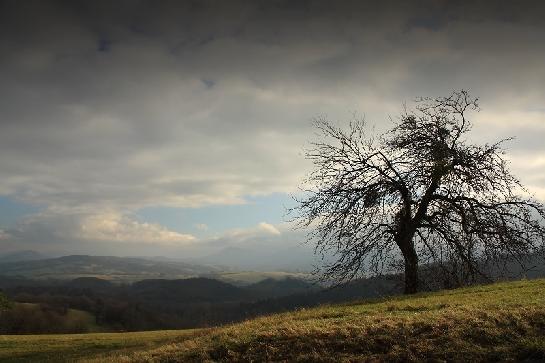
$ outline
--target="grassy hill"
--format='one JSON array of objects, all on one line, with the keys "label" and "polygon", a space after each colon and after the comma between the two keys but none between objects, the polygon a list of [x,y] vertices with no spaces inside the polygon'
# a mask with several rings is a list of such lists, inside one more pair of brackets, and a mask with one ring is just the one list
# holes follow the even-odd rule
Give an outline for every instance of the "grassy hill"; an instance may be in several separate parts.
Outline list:
[{"label": "grassy hill", "polygon": [[172,343],[193,336],[197,332],[192,330],[184,330],[172,331],[167,330],[163,331],[120,333],[63,334],[37,335],[0,335],[0,362],[72,362],[91,357],[95,357],[114,352],[118,355],[125,354],[134,350],[151,349],[166,344]]},{"label": "grassy hill", "polygon": [[[94,341],[100,346],[98,335],[81,335],[73,341],[70,349],[78,351],[85,362],[266,361],[476,361],[540,361],[545,359],[545,279],[482,286],[347,304],[326,306],[260,318],[220,328],[188,332],[180,331],[165,338],[165,332],[144,332],[141,341],[133,333],[113,335],[117,340],[132,339],[130,347],[112,345],[111,349],[94,350]],[[0,337],[1,347],[0,352],[5,352],[5,345],[8,340],[10,353],[0,353],[0,359],[10,357],[14,359],[22,354],[13,352],[35,349],[35,355],[26,357],[39,361],[39,346],[29,343],[28,339],[45,339],[44,347],[54,346],[60,341],[66,341],[70,335],[35,337]],[[47,354],[55,354],[52,347]]]}]

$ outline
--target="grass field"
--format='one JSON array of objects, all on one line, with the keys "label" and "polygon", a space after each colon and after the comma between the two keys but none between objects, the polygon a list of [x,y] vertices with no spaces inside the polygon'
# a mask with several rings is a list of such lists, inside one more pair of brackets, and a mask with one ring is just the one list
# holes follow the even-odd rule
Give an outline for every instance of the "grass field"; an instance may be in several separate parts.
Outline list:
[{"label": "grass field", "polygon": [[[68,335],[35,337],[3,337],[0,358],[10,356],[9,351],[40,361],[40,357],[87,357],[79,361],[92,362],[181,362],[204,361],[308,361],[315,362],[362,361],[461,361],[545,361],[545,279],[482,286],[349,304],[328,306],[259,318],[242,323],[215,329],[186,332],[159,332],[116,334],[80,335],[72,338]],[[35,350],[31,355],[25,350]],[[48,349],[48,355],[40,351]]]},{"label": "grass field", "polygon": [[136,349],[150,349],[194,336],[199,331],[195,330],[185,330],[173,331],[165,331],[118,333],[65,334],[43,335],[0,335],[0,362],[73,362],[83,358],[96,358],[106,353],[126,354]]}]

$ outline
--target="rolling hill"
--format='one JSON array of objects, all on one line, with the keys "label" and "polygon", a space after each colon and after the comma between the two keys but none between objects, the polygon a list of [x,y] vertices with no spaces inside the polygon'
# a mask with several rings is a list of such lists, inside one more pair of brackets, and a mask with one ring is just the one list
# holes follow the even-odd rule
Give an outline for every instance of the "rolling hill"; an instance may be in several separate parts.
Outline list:
[{"label": "rolling hill", "polygon": [[21,251],[16,251],[5,253],[0,255],[0,263],[18,262],[22,261],[26,261],[39,260],[48,258],[48,257],[40,253],[30,250],[23,250]]},{"label": "rolling hill", "polygon": [[[314,301],[311,294],[317,288],[304,281],[287,278],[279,280],[272,279],[241,287],[210,278],[163,279],[150,279],[138,281],[131,284],[120,284],[92,277],[80,277],[73,280],[32,280],[21,278],[6,278],[0,276],[0,290],[14,302],[38,304],[45,311],[52,311],[56,317],[45,315],[40,317],[39,321],[48,321],[52,319],[62,319],[67,308],[78,309],[91,313],[102,331],[127,331],[194,328],[235,322],[259,315],[291,309],[309,301]],[[8,310],[0,315],[0,334],[27,333],[53,333],[74,332],[74,329],[60,330],[52,325],[44,324],[37,326],[30,321],[19,311]],[[86,331],[83,325],[80,331]],[[20,320],[20,324],[13,323]]]},{"label": "rolling hill", "polygon": [[259,318],[219,328],[173,332],[155,332],[110,334],[31,336],[3,336],[0,340],[0,360],[12,361],[147,362],[252,361],[301,361],[324,362],[352,361],[365,362],[470,361],[474,362],[507,361],[537,362],[545,360],[545,279],[486,285],[460,289],[335,305],[329,305]]},{"label": "rolling hill", "polygon": [[0,263],[0,275],[11,276],[18,276],[35,279],[72,279],[80,277],[97,277],[114,281],[132,282],[145,279],[162,278],[167,278],[171,279],[192,277],[220,272],[220,270],[211,266],[206,266],[181,262],[165,261],[159,261],[141,258],[105,256],[71,255],[56,258]]},{"label": "rolling hill", "polygon": [[294,272],[276,271],[242,271],[238,268],[232,267],[223,267],[221,263],[215,264],[211,261],[189,261],[159,257],[153,257],[145,258],[106,256],[72,255],[53,258],[49,258],[32,251],[21,251],[0,256],[0,276],[7,277],[21,277],[29,279],[52,280],[69,280],[84,277],[95,277],[116,282],[130,283],[148,279],[182,279],[194,277],[207,277],[220,280],[240,286],[244,286],[270,278],[281,279],[288,277],[303,279],[307,278],[308,274]]}]

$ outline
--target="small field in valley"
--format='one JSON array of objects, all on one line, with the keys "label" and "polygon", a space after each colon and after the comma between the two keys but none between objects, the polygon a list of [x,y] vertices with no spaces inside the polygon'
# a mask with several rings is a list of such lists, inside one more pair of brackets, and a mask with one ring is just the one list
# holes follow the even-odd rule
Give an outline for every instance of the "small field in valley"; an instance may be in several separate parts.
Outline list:
[{"label": "small field in valley", "polygon": [[17,361],[146,362],[237,361],[314,361],[323,362],[356,361],[545,361],[545,279],[503,283],[347,304],[327,306],[264,317],[225,327],[202,330],[106,334],[24,336],[0,336],[0,360]]},{"label": "small field in valley", "polygon": [[243,286],[248,285],[262,281],[266,279],[282,280],[288,278],[294,278],[304,280],[308,280],[310,276],[308,273],[295,273],[275,271],[271,272],[264,272],[248,271],[246,272],[226,272],[218,274],[217,277],[218,279],[226,282],[231,283],[237,286]]}]

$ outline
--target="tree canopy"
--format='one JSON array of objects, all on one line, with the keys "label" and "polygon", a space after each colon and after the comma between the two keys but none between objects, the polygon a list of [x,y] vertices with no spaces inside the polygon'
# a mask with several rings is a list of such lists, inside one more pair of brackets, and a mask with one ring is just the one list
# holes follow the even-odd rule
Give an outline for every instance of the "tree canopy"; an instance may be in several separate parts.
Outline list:
[{"label": "tree canopy", "polygon": [[369,271],[381,271],[401,261],[405,279],[405,294],[419,291],[419,264],[435,265],[449,278],[464,282],[486,275],[492,266],[500,266],[508,257],[521,263],[529,253],[543,252],[545,231],[543,223],[545,212],[543,205],[533,198],[509,170],[503,146],[506,139],[490,144],[472,144],[467,140],[472,124],[468,116],[479,109],[478,101],[462,89],[444,97],[418,99],[414,109],[405,109],[389,131],[380,135],[369,134],[364,120],[355,120],[345,129],[335,126],[324,118],[315,119],[315,125],[322,137],[307,150],[306,157],[313,162],[314,168],[308,178],[305,197],[298,199],[297,220],[302,227],[310,227],[310,239],[314,241],[318,252],[332,251],[335,259],[324,267],[323,277],[349,280]]}]

